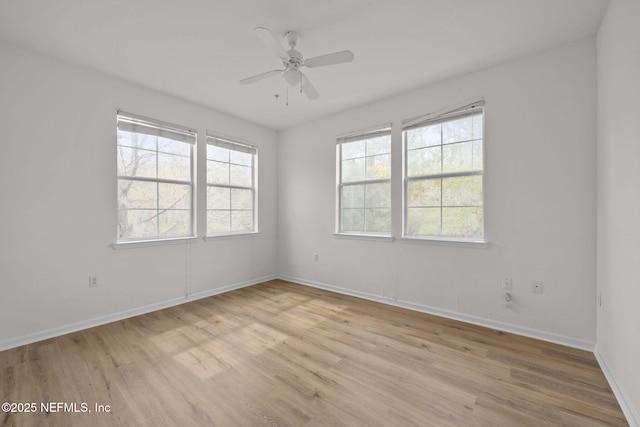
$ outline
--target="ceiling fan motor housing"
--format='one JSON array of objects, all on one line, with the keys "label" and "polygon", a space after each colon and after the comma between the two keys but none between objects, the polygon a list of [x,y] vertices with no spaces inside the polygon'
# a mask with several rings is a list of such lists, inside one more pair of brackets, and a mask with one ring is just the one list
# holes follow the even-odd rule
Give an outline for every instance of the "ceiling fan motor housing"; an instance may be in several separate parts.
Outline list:
[{"label": "ceiling fan motor housing", "polygon": [[288,61],[283,64],[288,67],[296,68],[296,69],[304,65],[304,61],[303,56],[300,52],[294,49],[290,49],[290,50],[286,52],[289,57]]}]

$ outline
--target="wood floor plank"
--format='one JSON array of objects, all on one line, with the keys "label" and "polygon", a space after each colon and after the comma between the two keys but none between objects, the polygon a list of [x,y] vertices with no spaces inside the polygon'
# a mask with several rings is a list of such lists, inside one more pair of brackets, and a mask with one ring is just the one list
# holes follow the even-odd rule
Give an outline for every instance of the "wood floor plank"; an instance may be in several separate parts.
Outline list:
[{"label": "wood floor plank", "polygon": [[[594,356],[588,352],[278,280],[268,282],[75,333],[0,352],[0,399],[4,402],[35,402],[39,409],[34,413],[0,412],[1,426],[158,426],[183,425],[200,426],[538,426],[542,425],[619,426],[628,425]],[[41,411],[39,405],[48,403],[87,404],[91,412],[60,410]],[[109,405],[109,411],[95,412],[95,404]]]}]

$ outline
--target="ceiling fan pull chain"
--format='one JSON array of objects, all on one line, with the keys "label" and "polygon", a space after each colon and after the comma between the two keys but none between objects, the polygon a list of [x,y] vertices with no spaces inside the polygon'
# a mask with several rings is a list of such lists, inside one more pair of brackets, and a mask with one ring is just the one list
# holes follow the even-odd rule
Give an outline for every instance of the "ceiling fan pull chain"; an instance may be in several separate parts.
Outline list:
[{"label": "ceiling fan pull chain", "polygon": [[289,104],[288,90],[288,86],[286,86],[286,106],[290,105]]}]

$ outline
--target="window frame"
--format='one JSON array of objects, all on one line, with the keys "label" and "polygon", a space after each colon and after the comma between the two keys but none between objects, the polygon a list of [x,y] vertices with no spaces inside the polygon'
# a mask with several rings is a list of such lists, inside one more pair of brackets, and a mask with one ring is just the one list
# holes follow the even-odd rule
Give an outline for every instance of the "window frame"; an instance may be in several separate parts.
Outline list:
[{"label": "window frame", "polygon": [[[423,116],[403,121],[402,126],[403,173],[402,194],[402,239],[414,241],[420,241],[441,244],[464,244],[475,246],[485,247],[487,243],[485,225],[486,221],[485,214],[485,181],[484,177],[485,171],[485,131],[486,123],[485,104],[484,99],[474,102],[443,110]],[[408,234],[408,216],[409,212],[408,199],[408,187],[410,182],[414,182],[439,179],[443,180],[449,177],[480,176],[481,186],[481,202],[482,220],[480,236],[464,237],[441,235],[416,235]],[[408,157],[409,153],[407,137],[407,131],[457,120],[466,117],[480,115],[482,119],[482,169],[457,172],[444,172],[412,176],[408,176]],[[440,229],[442,229],[442,210],[444,206],[441,198],[440,203],[441,218],[440,223]],[[439,146],[443,147],[450,144],[443,144],[441,139]]]},{"label": "window frame", "polygon": [[[234,138],[218,134],[207,130],[205,144],[205,217],[204,240],[221,239],[257,235],[259,231],[258,217],[258,174],[259,150],[257,146]],[[210,187],[226,188],[231,189],[250,190],[252,194],[252,211],[251,215],[252,221],[252,230],[229,231],[209,233],[209,225],[208,212],[212,209],[209,209],[209,198],[208,196]],[[234,150],[251,154],[251,187],[241,186],[229,184],[210,183],[208,177],[208,163],[210,159],[206,153],[209,145],[216,146],[230,150]],[[233,212],[231,204],[228,212]],[[232,165],[231,160],[227,164]]]},{"label": "window frame", "polygon": [[[116,114],[116,228],[114,248],[118,248],[175,243],[196,239],[196,187],[195,174],[197,134],[195,128],[186,127],[118,110]],[[151,182],[157,185],[166,184],[188,185],[190,194],[189,207],[189,219],[188,223],[190,232],[186,234],[178,234],[171,236],[161,236],[158,230],[155,236],[145,236],[125,238],[120,238],[120,194],[118,189],[120,180],[130,180],[138,182]],[[164,153],[158,149],[157,140],[155,150],[147,150],[154,152],[156,157],[156,177],[138,177],[130,175],[120,175],[119,170],[120,164],[118,150],[121,145],[118,139],[119,130],[140,134],[152,135],[157,138],[162,137],[189,145],[189,180],[162,178],[158,177],[158,170],[157,159],[159,154],[173,154],[171,153]],[[158,216],[161,210],[159,206],[160,198],[156,195],[156,209]],[[146,129],[146,132],[135,132],[138,128],[142,130]]]},{"label": "window frame", "polygon": [[[337,237],[360,237],[378,239],[392,239],[393,233],[393,215],[392,190],[392,162],[393,158],[391,125],[390,123],[359,131],[353,132],[340,136],[336,140],[336,208],[335,231],[334,235]],[[379,184],[386,183],[389,187],[389,232],[347,231],[343,230],[343,216],[342,195],[345,187],[360,185]],[[356,181],[352,181],[345,183],[342,180],[342,145],[348,143],[372,139],[380,136],[388,136],[389,140],[389,150],[387,154],[389,155],[389,177],[382,179],[365,179]],[[364,158],[373,157],[365,155]],[[366,227],[366,217],[365,218],[365,229]],[[364,208],[366,214],[366,205]]]}]

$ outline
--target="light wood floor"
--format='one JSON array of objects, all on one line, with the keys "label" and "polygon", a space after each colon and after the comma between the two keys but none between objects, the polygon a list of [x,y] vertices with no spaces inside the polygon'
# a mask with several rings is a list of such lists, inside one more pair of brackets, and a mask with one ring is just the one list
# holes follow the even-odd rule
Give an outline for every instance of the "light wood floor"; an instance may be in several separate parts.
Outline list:
[{"label": "light wood floor", "polygon": [[[0,352],[0,402],[37,403],[38,413],[0,413],[0,423],[9,426],[86,426],[91,425],[180,426],[328,426],[529,426],[552,425],[598,426],[628,425],[593,355],[587,352],[276,280],[111,324]],[[76,403],[79,411],[84,401],[91,413],[40,412],[40,402]],[[110,412],[95,413],[95,404],[110,405]]]}]

